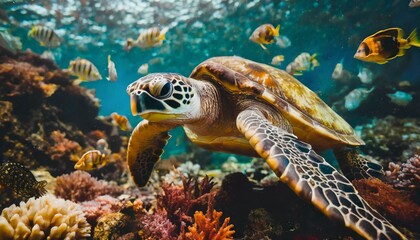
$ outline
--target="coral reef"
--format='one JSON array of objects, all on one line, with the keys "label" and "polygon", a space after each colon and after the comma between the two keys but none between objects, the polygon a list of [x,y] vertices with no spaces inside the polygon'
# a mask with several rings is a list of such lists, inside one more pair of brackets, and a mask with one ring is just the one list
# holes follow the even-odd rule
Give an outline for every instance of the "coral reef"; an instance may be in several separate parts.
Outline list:
[{"label": "coral reef", "polygon": [[399,119],[392,116],[388,116],[384,118],[375,120],[372,123],[356,127],[356,131],[358,131],[363,139],[367,144],[361,148],[364,152],[374,157],[380,158],[384,162],[384,166],[388,165],[389,162],[393,161],[402,162],[406,159],[416,154],[420,154],[420,119]]},{"label": "coral reef", "polygon": [[185,234],[186,239],[191,240],[224,240],[233,239],[233,235],[235,232],[233,229],[233,225],[229,223],[230,219],[229,217],[225,218],[222,224],[220,224],[222,213],[217,211],[213,209],[213,204],[210,202],[212,201],[209,196],[209,200],[207,212],[205,215],[202,211],[196,211],[194,215],[194,219],[195,221],[193,225],[188,227],[189,232]]},{"label": "coral reef", "polygon": [[119,213],[111,213],[103,216],[99,218],[98,223],[94,230],[94,234],[93,239],[96,240],[101,240],[118,239],[118,237],[127,234],[131,232],[131,221],[130,217],[122,213],[118,212]]},{"label": "coral reef", "polygon": [[67,200],[58,199],[52,195],[47,195],[40,198],[32,198],[26,202],[21,202],[19,206],[13,205],[3,210],[0,219],[0,230],[2,239],[52,239],[84,239],[90,236],[90,226],[87,222],[79,205]]},{"label": "coral reef", "polygon": [[139,234],[143,239],[160,239],[175,240],[177,239],[176,234],[176,227],[167,217],[166,212],[162,211],[158,211],[154,213],[147,215],[142,215],[139,220],[140,224],[139,225],[140,229]]},{"label": "coral reef", "polygon": [[372,179],[366,179],[354,180],[353,184],[363,198],[375,209],[391,221],[397,224],[403,225],[414,230],[418,227],[420,216],[420,206],[412,201],[409,195],[402,191],[394,189],[392,186],[386,184],[378,179],[370,178]]},{"label": "coral reef", "polygon": [[386,171],[387,180],[396,188],[409,189],[413,189],[420,190],[420,155],[416,155],[413,157],[408,159],[406,163],[398,164],[391,162],[389,164],[389,171]]},{"label": "coral reef", "polygon": [[100,181],[93,177],[91,177],[89,173],[82,171],[75,171],[75,172],[57,177],[56,182],[55,194],[56,196],[76,202],[90,201],[101,195],[107,195],[116,196],[120,195],[123,191],[122,187],[116,185],[110,184],[104,181]]},{"label": "coral reef", "polygon": [[115,213],[120,211],[123,207],[123,203],[119,200],[108,195],[102,195],[104,196],[99,196],[94,199],[94,200],[82,202],[81,205],[83,211],[88,222],[93,226],[95,226],[97,221],[100,217],[111,213]]},{"label": "coral reef", "polygon": [[[99,103],[90,90],[71,84],[70,76],[65,72],[59,69],[51,60],[43,59],[39,56],[28,51],[26,52],[19,52],[15,55],[0,55],[0,98],[1,102],[0,123],[0,155],[4,161],[18,162],[32,169],[41,166],[47,167],[51,174],[55,176],[72,171],[74,163],[70,159],[72,154],[76,154],[80,148],[92,147],[84,135],[93,131],[103,131],[108,138],[112,138],[113,126],[105,121],[98,118]],[[122,141],[120,137],[116,136],[113,141],[120,147]]]},{"label": "coral reef", "polygon": [[245,230],[244,235],[244,240],[278,239],[279,239],[283,231],[283,227],[278,223],[274,221],[266,210],[262,208],[254,209],[250,212],[248,218],[248,223]]}]

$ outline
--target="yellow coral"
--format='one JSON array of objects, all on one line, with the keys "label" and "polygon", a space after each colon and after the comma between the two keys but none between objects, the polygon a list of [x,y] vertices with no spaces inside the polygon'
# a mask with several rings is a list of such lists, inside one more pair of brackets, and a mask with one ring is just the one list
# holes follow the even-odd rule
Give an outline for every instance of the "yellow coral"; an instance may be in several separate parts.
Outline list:
[{"label": "yellow coral", "polygon": [[19,206],[13,205],[3,210],[0,219],[0,227],[1,239],[7,240],[12,239],[32,240],[39,239],[47,239],[52,240],[57,239],[63,239],[67,240],[76,239],[84,239],[90,236],[90,226],[87,222],[79,205],[70,201],[56,198],[55,196],[49,194],[40,198],[31,198],[26,202],[21,202]]},{"label": "yellow coral", "polygon": [[223,224],[219,228],[220,220],[221,215],[222,217],[222,212],[218,212],[215,210],[208,209],[206,216],[200,211],[196,211],[194,215],[195,222],[193,226],[188,227],[189,232],[185,235],[187,239],[196,240],[227,240],[234,239],[232,235],[236,232],[233,230],[233,224],[228,225],[230,220],[229,217],[224,220]]}]

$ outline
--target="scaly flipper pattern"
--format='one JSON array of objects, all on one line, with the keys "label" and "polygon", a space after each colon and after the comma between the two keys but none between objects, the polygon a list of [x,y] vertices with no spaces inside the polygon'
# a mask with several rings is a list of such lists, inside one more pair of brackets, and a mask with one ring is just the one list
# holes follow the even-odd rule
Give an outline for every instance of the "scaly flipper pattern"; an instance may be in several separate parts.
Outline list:
[{"label": "scaly flipper pattern", "polygon": [[356,190],[348,179],[343,176],[312,149],[310,145],[299,140],[296,136],[281,129],[271,124],[259,110],[253,108],[242,111],[237,117],[236,124],[240,132],[242,132],[259,155],[265,159],[268,164],[278,177],[300,196],[310,201],[326,215],[333,219],[339,220],[362,236],[367,239],[406,239],[404,235],[365,202],[358,194]]},{"label": "scaly flipper pattern", "polygon": [[142,186],[146,185],[150,177],[156,162],[160,160],[160,156],[163,154],[163,149],[170,137],[168,131],[174,126],[142,120],[133,131],[128,144],[127,156],[127,160],[130,171],[134,181],[138,186]]}]

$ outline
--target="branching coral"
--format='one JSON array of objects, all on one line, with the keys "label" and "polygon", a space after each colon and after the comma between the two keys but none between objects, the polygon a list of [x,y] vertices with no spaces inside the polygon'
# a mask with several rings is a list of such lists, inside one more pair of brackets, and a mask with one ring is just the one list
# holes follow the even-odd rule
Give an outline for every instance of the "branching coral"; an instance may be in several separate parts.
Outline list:
[{"label": "branching coral", "polygon": [[50,155],[52,160],[56,160],[61,158],[65,156],[69,157],[70,155],[75,153],[81,150],[81,146],[77,142],[73,141],[70,140],[65,137],[65,134],[57,130],[51,132],[50,137],[54,145],[49,148]]},{"label": "branching coral", "polygon": [[420,189],[420,155],[416,155],[413,157],[408,159],[406,163],[402,163],[401,165],[393,163],[393,162],[389,163],[389,171],[386,171],[386,176],[390,179],[390,183],[396,188],[409,189]]},{"label": "branching coral", "polygon": [[384,183],[378,179],[371,178],[371,179],[354,180],[352,183],[359,192],[360,195],[375,209],[386,217],[399,223],[400,224],[411,227],[418,227],[418,219],[420,219],[420,206],[409,199],[411,198],[402,191],[394,189],[393,187]]},{"label": "branching coral", "polygon": [[225,218],[222,225],[220,225],[220,219],[222,215],[222,212],[219,212],[213,209],[213,204],[209,201],[207,212],[204,216],[204,213],[200,211],[196,211],[194,215],[195,223],[191,226],[188,227],[189,232],[185,234],[186,239],[193,240],[224,240],[233,239],[233,235],[235,232],[233,229],[233,224],[229,224],[230,218]]},{"label": "branching coral", "polygon": [[112,196],[116,196],[122,193],[123,189],[116,185],[111,185],[104,181],[100,181],[95,178],[91,177],[89,173],[82,171],[75,171],[74,173],[68,174],[63,175],[57,178],[56,181],[55,195],[75,202],[79,202],[92,200],[98,196],[107,194]]},{"label": "branching coral", "polygon": [[165,211],[159,211],[149,215],[142,215],[140,218],[140,228],[139,235],[144,239],[157,239],[174,240],[178,239],[175,237],[176,233],[176,226],[170,222]]},{"label": "branching coral", "polygon": [[161,185],[164,191],[164,195],[160,199],[159,204],[162,208],[166,210],[168,214],[168,218],[175,224],[181,224],[181,222],[192,223],[192,213],[199,208],[203,206],[206,198],[211,194],[210,192],[214,185],[211,178],[206,175],[200,183],[197,178],[186,178],[181,174],[183,185],[182,187],[168,184]]},{"label": "branching coral", "polygon": [[7,240],[10,239],[58,239],[84,239],[90,236],[90,226],[87,222],[79,206],[75,203],[62,199],[58,199],[52,195],[47,195],[37,199],[32,198],[26,202],[21,202],[19,206],[13,205],[3,210],[0,219],[0,225],[1,239]]}]

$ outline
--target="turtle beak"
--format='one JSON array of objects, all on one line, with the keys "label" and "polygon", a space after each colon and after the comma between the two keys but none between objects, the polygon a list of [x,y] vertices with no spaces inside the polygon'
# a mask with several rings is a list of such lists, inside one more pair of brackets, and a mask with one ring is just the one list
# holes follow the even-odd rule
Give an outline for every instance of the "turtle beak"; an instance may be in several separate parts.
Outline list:
[{"label": "turtle beak", "polygon": [[131,111],[133,115],[140,115],[146,111],[161,111],[165,110],[165,107],[162,102],[151,96],[148,92],[144,91],[141,91],[138,95],[134,93],[133,92],[130,96],[130,101]]}]

